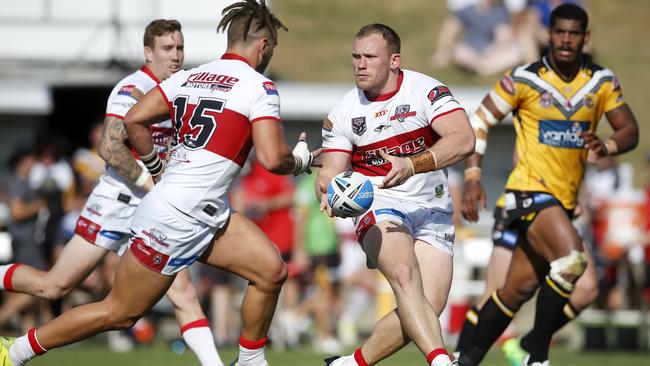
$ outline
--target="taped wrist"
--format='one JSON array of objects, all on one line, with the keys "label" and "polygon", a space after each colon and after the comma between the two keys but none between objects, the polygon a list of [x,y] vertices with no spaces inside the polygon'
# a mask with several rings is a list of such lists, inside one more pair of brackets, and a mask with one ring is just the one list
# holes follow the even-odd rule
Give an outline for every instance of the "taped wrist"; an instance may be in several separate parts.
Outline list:
[{"label": "taped wrist", "polygon": [[135,186],[143,188],[141,187],[144,187],[146,185],[150,178],[150,174],[148,170],[149,169],[142,169],[142,171],[140,175],[135,182]]},{"label": "taped wrist", "polygon": [[140,156],[141,160],[144,164],[152,177],[156,177],[162,173],[164,166],[162,161],[156,152],[157,151],[153,150],[149,153],[144,156]]},{"label": "taped wrist", "polygon": [[604,141],[604,145],[606,150],[606,155],[615,155],[618,151],[618,147],[616,141],[610,138],[609,138]]},{"label": "taped wrist", "polygon": [[434,171],[438,169],[438,165],[436,155],[431,149],[427,149],[427,150],[408,157],[413,167],[413,173],[416,174],[426,172]]},{"label": "taped wrist", "polygon": [[481,179],[481,173],[482,171],[480,167],[473,166],[475,167],[469,167],[465,169],[464,174],[464,179],[466,182],[469,181],[480,181]]}]

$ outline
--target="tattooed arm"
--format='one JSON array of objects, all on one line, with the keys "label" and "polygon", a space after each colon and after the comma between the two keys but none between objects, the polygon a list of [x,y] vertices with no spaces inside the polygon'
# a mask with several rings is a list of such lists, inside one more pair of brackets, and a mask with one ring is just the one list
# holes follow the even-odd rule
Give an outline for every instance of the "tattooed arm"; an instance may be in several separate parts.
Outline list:
[{"label": "tattooed arm", "polygon": [[116,170],[119,175],[126,180],[131,183],[141,187],[147,192],[151,187],[149,183],[150,179],[147,179],[143,184],[143,174],[148,172],[141,167],[136,161],[130,150],[126,145],[127,137],[126,131],[122,120],[112,116],[105,118],[100,145],[98,150],[100,155],[110,167]]}]

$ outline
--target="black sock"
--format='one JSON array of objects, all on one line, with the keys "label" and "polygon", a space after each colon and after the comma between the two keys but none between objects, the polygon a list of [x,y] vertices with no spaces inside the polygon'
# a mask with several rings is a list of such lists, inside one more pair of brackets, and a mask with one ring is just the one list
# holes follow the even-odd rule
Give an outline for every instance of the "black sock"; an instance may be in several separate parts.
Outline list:
[{"label": "black sock", "polygon": [[[560,329],[569,322],[576,318],[580,312],[569,302],[567,302],[563,309],[561,316],[557,320],[553,333],[557,332]],[[535,329],[533,326],[533,329],[521,339],[520,345],[525,351],[530,352],[531,346],[535,341]]]},{"label": "black sock", "polygon": [[537,299],[534,326],[526,343],[527,349],[530,353],[529,364],[536,362],[542,362],[548,359],[548,352],[551,339],[558,325],[562,322],[560,318],[564,316],[563,309],[568,302],[570,291],[568,291],[548,276],[545,279],[541,284]]},{"label": "black sock", "polygon": [[514,312],[504,305],[495,291],[485,304],[480,311],[477,325],[475,331],[474,339],[470,341],[466,346],[466,351],[461,353],[459,360],[459,366],[471,366],[478,365],[482,360],[489,349],[511,322]]},{"label": "black sock", "polygon": [[478,318],[479,309],[475,305],[470,308],[466,314],[465,320],[460,334],[458,340],[457,344],[456,351],[462,353],[471,343],[474,337],[476,330],[476,326]]}]

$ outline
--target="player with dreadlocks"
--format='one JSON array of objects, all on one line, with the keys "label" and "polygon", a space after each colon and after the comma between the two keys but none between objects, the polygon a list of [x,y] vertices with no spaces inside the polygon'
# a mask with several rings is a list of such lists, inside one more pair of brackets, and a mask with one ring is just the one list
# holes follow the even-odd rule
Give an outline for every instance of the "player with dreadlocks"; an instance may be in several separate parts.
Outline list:
[{"label": "player with dreadlocks", "polygon": [[[264,351],[266,335],[274,313],[281,287],[287,275],[287,268],[273,244],[255,224],[230,208],[227,197],[230,186],[239,174],[253,144],[260,164],[275,174],[300,174],[308,170],[314,158],[309,151],[303,133],[292,153],[286,143],[280,119],[280,99],[274,83],[261,74],[270,61],[277,42],[277,28],[286,28],[269,12],[264,2],[245,0],[225,8],[219,30],[229,29],[227,52],[220,59],[186,71],[179,71],[148,92],[125,116],[124,123],[129,140],[156,183],[137,208],[132,223],[129,249],[121,258],[112,290],[103,301],[74,308],[48,323],[16,339],[6,338],[0,340],[0,358],[4,366],[20,366],[51,349],[77,342],[104,331],[129,328],[165,294],[178,272],[198,261],[239,275],[249,281],[242,302],[242,326],[238,361],[240,366],[266,366]],[[175,130],[174,143],[167,165],[155,153],[149,126],[171,116]]]}]

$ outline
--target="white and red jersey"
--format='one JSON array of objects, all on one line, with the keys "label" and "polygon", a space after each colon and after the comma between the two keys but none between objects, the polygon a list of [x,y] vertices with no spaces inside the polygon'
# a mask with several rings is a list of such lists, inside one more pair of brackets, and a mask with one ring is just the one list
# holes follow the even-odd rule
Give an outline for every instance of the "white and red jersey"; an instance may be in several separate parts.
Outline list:
[{"label": "white and red jersey", "polygon": [[227,193],[233,181],[239,174],[252,146],[252,123],[259,120],[280,120],[280,101],[277,89],[271,81],[255,70],[240,56],[227,53],[220,59],[190,70],[178,72],[160,84],[159,89],[167,101],[174,125],[176,146],[171,151],[170,160],[163,173],[161,181],[153,188],[162,198],[177,209],[211,226],[220,226],[230,213]]},{"label": "white and red jersey", "polygon": [[407,180],[404,184],[388,189],[378,189],[379,185],[391,168],[391,164],[381,158],[379,153],[382,149],[392,156],[409,156],[420,152],[430,147],[440,138],[432,128],[438,118],[463,108],[453,97],[448,88],[438,81],[423,74],[403,69],[399,74],[397,90],[370,100],[361,89],[355,88],[344,96],[343,100],[327,115],[331,125],[325,122],[322,132],[324,153],[337,151],[352,154],[352,169],[369,177],[375,188],[375,194],[407,201],[426,207],[434,207],[451,212],[451,205],[445,170],[417,174]]},{"label": "white and red jersey", "polygon": [[[161,82],[157,78],[147,66],[142,66],[139,70],[127,76],[118,83],[112,90],[108,99],[105,116],[123,119],[131,108],[149,91]],[[173,128],[171,120],[167,120],[150,126],[154,147],[163,159],[167,152],[169,142],[173,135]],[[115,170],[107,165],[107,173],[102,179],[107,183],[118,186],[121,185],[133,192],[122,191],[127,194],[136,192],[140,195],[140,190],[136,188],[117,174]],[[138,160],[137,154],[134,154]]]}]

